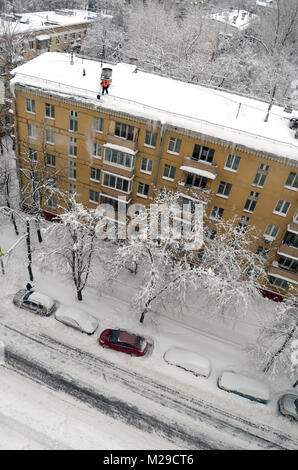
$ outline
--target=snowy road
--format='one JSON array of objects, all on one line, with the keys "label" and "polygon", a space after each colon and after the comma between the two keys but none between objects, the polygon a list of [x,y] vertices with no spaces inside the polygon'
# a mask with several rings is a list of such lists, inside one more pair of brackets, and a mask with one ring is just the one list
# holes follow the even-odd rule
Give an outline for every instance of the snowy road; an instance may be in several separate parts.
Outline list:
[{"label": "snowy road", "polygon": [[298,442],[285,433],[280,433],[266,425],[257,425],[252,421],[232,414],[176,388],[170,387],[164,382],[112,362],[105,358],[64,343],[44,333],[35,334],[22,331],[2,323],[0,328],[1,338],[5,340],[7,357],[6,366],[38,383],[45,385],[53,390],[66,393],[95,409],[115,419],[135,427],[145,432],[158,434],[161,438],[183,449],[234,449],[238,448],[259,449],[297,449]]}]

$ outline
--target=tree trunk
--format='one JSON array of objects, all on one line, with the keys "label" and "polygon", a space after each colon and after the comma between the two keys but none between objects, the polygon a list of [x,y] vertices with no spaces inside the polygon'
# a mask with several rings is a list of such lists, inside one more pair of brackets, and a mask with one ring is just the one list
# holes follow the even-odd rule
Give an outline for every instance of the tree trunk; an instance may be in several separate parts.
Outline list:
[{"label": "tree trunk", "polygon": [[0,249],[0,261],[2,274],[4,275],[5,273],[4,265],[1,253],[1,247]]},{"label": "tree trunk", "polygon": [[145,322],[144,321],[146,310],[145,310],[141,313],[140,322],[141,323]]},{"label": "tree trunk", "polygon": [[30,281],[33,281],[32,264],[32,254],[31,249],[30,230],[30,222],[27,218],[26,224],[27,230],[27,239],[26,237],[27,244],[28,262],[28,269]]},{"label": "tree trunk", "polygon": [[82,293],[82,289],[78,289],[80,290],[77,290],[77,297],[79,301],[82,301],[83,300]]},{"label": "tree trunk", "polygon": [[292,338],[297,327],[296,325],[290,332],[287,336],[283,344],[280,348],[270,359],[267,363],[263,370],[263,371],[265,374],[269,371],[277,357],[283,352],[289,342]]}]

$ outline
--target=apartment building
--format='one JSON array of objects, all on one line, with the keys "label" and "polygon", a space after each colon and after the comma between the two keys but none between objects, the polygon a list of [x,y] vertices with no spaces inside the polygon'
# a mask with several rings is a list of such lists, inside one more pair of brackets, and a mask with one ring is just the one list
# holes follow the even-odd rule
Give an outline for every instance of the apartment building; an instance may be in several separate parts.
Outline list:
[{"label": "apartment building", "polygon": [[[268,279],[264,287],[267,292],[298,292],[298,141],[295,137],[295,131],[289,127],[290,119],[298,119],[298,114],[285,112],[280,106],[272,106],[268,115],[268,103],[221,91],[181,82],[139,71],[134,64],[102,65],[112,70],[112,80],[108,95],[97,97],[100,88],[101,64],[95,61],[75,58],[73,64],[68,54],[46,53],[15,69],[11,85],[14,101],[16,148],[20,186],[24,187],[24,169],[28,167],[28,158],[40,163],[53,173],[55,182],[62,190],[77,194],[77,199],[87,207],[94,208],[100,203],[107,203],[114,207],[117,221],[117,213],[131,204],[149,204],[157,190],[163,188],[179,192],[185,201],[193,201],[193,195],[209,191],[209,200],[206,209],[210,238],[216,235],[216,219],[227,219],[236,214],[240,228],[254,224],[260,237],[254,249],[267,259]],[[58,214],[57,201],[52,197],[43,204],[46,215]]]},{"label": "apartment building", "polygon": [[17,13],[5,14],[0,15],[0,78],[5,87],[7,104],[0,107],[0,117],[3,123],[9,124],[11,121],[11,116],[8,111],[10,107],[10,98],[9,89],[10,71],[17,66],[45,52],[52,51],[70,51],[71,48],[78,51],[82,42],[86,35],[87,29],[97,16],[95,13],[84,10],[60,10],[25,13],[15,14]]}]

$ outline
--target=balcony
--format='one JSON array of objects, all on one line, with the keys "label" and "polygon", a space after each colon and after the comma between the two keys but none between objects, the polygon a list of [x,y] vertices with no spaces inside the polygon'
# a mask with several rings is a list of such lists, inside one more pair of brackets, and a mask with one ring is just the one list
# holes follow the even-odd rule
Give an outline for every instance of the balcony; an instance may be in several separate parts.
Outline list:
[{"label": "balcony", "polygon": [[124,147],[134,151],[138,150],[137,149],[137,141],[138,139],[136,138],[132,141],[124,139],[126,138],[119,137],[115,135],[111,135],[109,132],[107,135],[107,143],[110,143],[115,145]]},{"label": "balcony", "polygon": [[217,176],[217,166],[207,163],[201,160],[192,159],[191,157],[185,156],[183,162],[183,166],[180,167],[182,170],[202,176],[212,180],[216,178]]},{"label": "balcony", "polygon": [[292,223],[287,225],[287,231],[291,233],[297,234],[298,236],[298,223],[296,223],[293,221]]},{"label": "balcony", "polygon": [[297,260],[298,260],[298,248],[296,248],[292,246],[285,244],[281,244],[278,250],[278,255],[280,255]]},{"label": "balcony", "polygon": [[278,266],[277,262],[273,262],[273,264],[269,267],[268,271],[268,275],[283,279],[291,283],[298,285],[298,274],[295,272],[290,271],[286,269],[284,269],[279,266]]},{"label": "balcony", "polygon": [[132,189],[131,190],[129,194],[123,193],[122,191],[102,185],[102,193],[105,195],[110,196],[113,198],[118,199],[118,198],[124,202],[128,203],[130,201]]},{"label": "balcony", "polygon": [[196,199],[203,200],[203,203],[206,198],[206,202],[207,201],[210,190],[207,188],[200,187],[188,185],[183,181],[179,181],[177,185],[177,191],[187,196],[191,199],[198,200]]}]

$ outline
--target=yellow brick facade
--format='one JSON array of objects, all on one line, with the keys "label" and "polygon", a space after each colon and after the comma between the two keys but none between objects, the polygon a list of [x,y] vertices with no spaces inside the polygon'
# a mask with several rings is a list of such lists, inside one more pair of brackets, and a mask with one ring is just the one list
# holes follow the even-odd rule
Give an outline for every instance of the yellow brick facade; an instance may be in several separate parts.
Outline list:
[{"label": "yellow brick facade", "polygon": [[[259,245],[268,250],[268,272],[272,276],[271,281],[280,285],[266,284],[266,288],[273,291],[278,287],[282,293],[291,290],[297,293],[298,279],[297,269],[298,247],[297,243],[298,231],[298,220],[297,213],[298,191],[294,186],[285,186],[291,172],[298,178],[298,160],[283,158],[238,146],[231,147],[228,142],[187,130],[159,124],[156,128],[151,128],[147,120],[70,99],[55,97],[17,85],[15,105],[16,120],[17,158],[19,169],[25,164],[25,156],[29,147],[38,150],[38,159],[43,162],[45,152],[55,156],[55,168],[49,169],[59,174],[59,187],[67,192],[70,184],[75,184],[78,201],[82,202],[86,207],[95,208],[98,204],[90,201],[90,189],[98,194],[98,202],[104,195],[116,198],[122,195],[129,203],[150,204],[155,185],[157,189],[165,188],[187,194],[189,187],[190,178],[195,178],[193,169],[207,171],[210,177],[200,181],[210,190],[210,201],[207,207],[208,218],[214,206],[223,209],[223,219],[227,219],[236,214],[238,218],[249,217],[249,224],[254,225],[260,234]],[[104,161],[105,144],[120,146],[136,152],[134,168],[129,168]],[[105,186],[104,173],[123,177],[131,181],[131,190],[127,192]],[[195,161],[192,157],[195,144],[214,150],[213,160],[210,164],[199,156]],[[262,187],[253,184],[260,164],[269,166],[268,173]],[[132,140],[116,135],[116,123],[133,127]],[[243,210],[251,191],[258,192],[258,199],[253,211]],[[237,171],[226,167],[228,155],[241,157]],[[291,203],[286,213],[274,213],[278,200]],[[277,235],[264,239],[263,235],[269,224],[279,227]],[[56,142],[52,145],[43,143],[46,129],[53,130]],[[45,103],[55,105],[55,119],[45,117]],[[70,131],[70,111],[77,112],[77,132]],[[77,157],[69,155],[70,137],[77,139]],[[220,182],[232,184],[228,197],[219,193]],[[147,131],[157,133],[156,142],[153,146],[145,143]],[[35,101],[35,113],[26,112],[26,98]],[[142,169],[142,158],[152,159],[152,171]],[[100,182],[90,180],[91,168],[100,170]],[[93,118],[101,118],[103,128],[99,131],[93,130]],[[36,139],[28,137],[28,124],[36,125]],[[69,174],[70,161],[76,163],[76,178],[70,179]],[[95,142],[101,146],[100,158],[92,156]],[[180,148],[175,148],[175,142],[171,140],[174,150],[169,152],[169,140],[174,138],[180,141]],[[278,265],[281,256],[289,258],[290,267]],[[165,164],[175,168],[175,175],[165,175]],[[140,183],[148,186],[148,194],[140,196]],[[201,191],[199,187],[191,187],[192,192]],[[44,210],[50,212],[56,212],[45,205]],[[180,167],[189,167],[190,171],[184,170]],[[210,227],[214,223],[210,220]],[[283,243],[287,236],[287,242]]]}]

